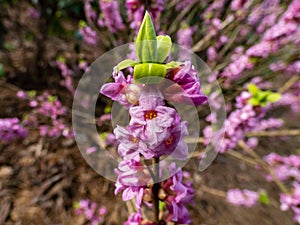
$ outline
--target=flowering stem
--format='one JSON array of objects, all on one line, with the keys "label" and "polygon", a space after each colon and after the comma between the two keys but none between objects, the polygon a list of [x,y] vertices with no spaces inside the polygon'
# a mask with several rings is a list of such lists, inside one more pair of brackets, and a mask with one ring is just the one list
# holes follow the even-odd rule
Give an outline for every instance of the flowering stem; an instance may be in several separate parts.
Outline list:
[{"label": "flowering stem", "polygon": [[159,179],[159,158],[154,158],[153,161],[155,163],[155,167],[154,176],[153,178],[154,184],[152,188],[152,197],[153,207],[154,221],[157,225],[159,222],[159,201],[158,194],[160,187],[160,185],[158,181]]}]

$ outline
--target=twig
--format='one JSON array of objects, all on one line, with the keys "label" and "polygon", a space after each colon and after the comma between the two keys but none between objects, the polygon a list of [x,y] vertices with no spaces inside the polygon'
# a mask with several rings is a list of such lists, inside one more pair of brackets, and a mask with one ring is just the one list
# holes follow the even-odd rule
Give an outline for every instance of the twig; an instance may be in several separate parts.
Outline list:
[{"label": "twig", "polygon": [[253,137],[266,136],[270,137],[277,136],[296,136],[300,135],[300,130],[298,129],[294,129],[292,130],[282,130],[268,131],[264,131],[250,132],[245,135],[248,137]]},{"label": "twig", "polygon": [[186,137],[185,139],[184,137],[184,142],[188,144],[199,143],[204,143],[204,138],[199,138],[201,137],[197,138],[191,137]]},{"label": "twig", "polygon": [[258,163],[254,160],[250,158],[245,156],[240,153],[233,150],[231,150],[225,153],[239,160],[241,160],[251,165],[252,166],[256,166]]},{"label": "twig", "polygon": [[243,140],[240,140],[238,143],[239,146],[246,152],[250,155],[257,160],[257,161],[263,168],[264,169],[270,174],[273,180],[279,188],[283,193],[287,193],[289,192],[287,188],[285,186],[277,177],[272,168],[262,159],[261,158],[256,152],[249,147],[247,145]]},{"label": "twig", "polygon": [[154,182],[152,189],[152,196],[153,208],[154,220],[157,225],[159,222],[159,201],[158,194],[160,187],[160,183],[158,182],[159,178],[159,158],[154,158],[153,160],[155,168],[153,180]]},{"label": "twig", "polygon": [[281,88],[279,88],[278,92],[280,93],[284,93],[286,91],[298,80],[299,80],[299,76],[297,75],[294,76],[287,81]]},{"label": "twig", "polygon": [[216,189],[202,185],[200,189],[201,189],[201,191],[217,196],[224,198],[226,198],[227,194],[227,193],[221,190]]},{"label": "twig", "polygon": [[126,201],[125,204],[126,202],[126,206],[130,215],[134,212],[134,208],[133,205],[134,205],[132,201]]}]

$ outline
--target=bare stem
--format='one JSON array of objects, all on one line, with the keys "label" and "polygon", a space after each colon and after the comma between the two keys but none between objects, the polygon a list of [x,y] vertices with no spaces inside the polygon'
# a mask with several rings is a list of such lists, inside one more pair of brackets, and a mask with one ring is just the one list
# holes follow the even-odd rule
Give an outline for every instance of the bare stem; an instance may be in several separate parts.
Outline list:
[{"label": "bare stem", "polygon": [[284,184],[279,180],[271,167],[262,159],[261,158],[254,150],[247,146],[245,142],[242,140],[241,139],[238,143],[238,144],[242,149],[256,160],[263,168],[266,171],[270,174],[272,178],[275,183],[283,193],[288,193],[288,190]]},{"label": "bare stem", "polygon": [[300,130],[298,129],[293,129],[291,130],[283,130],[267,131],[262,131],[250,132],[245,135],[248,137],[253,137],[266,136],[270,137],[281,136],[296,136],[300,135]]},{"label": "bare stem", "polygon": [[293,76],[291,79],[290,79],[280,88],[279,88],[278,92],[280,93],[284,93],[286,91],[298,80],[299,80],[299,79],[298,75]]},{"label": "bare stem", "polygon": [[227,193],[221,190],[216,189],[202,185],[200,189],[204,192],[207,193],[223,198],[226,198],[227,194]]},{"label": "bare stem", "polygon": [[160,183],[158,182],[159,178],[159,158],[154,158],[153,160],[155,168],[154,171],[154,175],[153,179],[154,183],[152,189],[152,200],[153,206],[154,222],[157,224],[159,224],[159,201],[158,194],[160,187]]}]

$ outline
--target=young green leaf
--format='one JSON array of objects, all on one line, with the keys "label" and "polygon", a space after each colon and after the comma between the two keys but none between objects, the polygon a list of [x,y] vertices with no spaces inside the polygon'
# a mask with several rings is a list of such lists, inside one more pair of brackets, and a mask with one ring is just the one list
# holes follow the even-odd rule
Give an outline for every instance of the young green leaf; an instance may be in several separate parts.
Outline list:
[{"label": "young green leaf", "polygon": [[156,34],[155,29],[150,16],[148,12],[146,12],[139,31],[136,40],[135,45],[136,43],[136,51],[137,57],[139,62],[156,62],[157,58],[157,51]]},{"label": "young green leaf", "polygon": [[256,85],[251,83],[251,84],[248,85],[248,88],[249,92],[253,95],[251,96],[255,96],[257,93],[258,95],[259,89]]},{"label": "young green leaf", "polygon": [[268,205],[270,204],[270,200],[266,192],[265,191],[261,191],[259,194],[259,202],[263,204]]},{"label": "young green leaf", "polygon": [[255,98],[250,98],[252,99],[249,99],[248,103],[254,106],[256,106],[260,105],[260,104],[259,100]]},{"label": "young green leaf", "polygon": [[180,67],[180,66],[184,64],[181,62],[172,61],[166,64],[165,65],[167,69],[176,68]]},{"label": "young green leaf", "polygon": [[273,93],[271,92],[267,97],[267,102],[272,102],[270,103],[277,102],[279,99],[280,101],[281,95],[280,93]]},{"label": "young green leaf", "polygon": [[54,103],[56,101],[57,97],[51,95],[49,96],[48,97],[49,102]]},{"label": "young green leaf", "polygon": [[157,62],[162,64],[167,57],[168,56],[171,49],[172,43],[171,38],[167,35],[161,35],[156,37],[157,43]]},{"label": "young green leaf", "polygon": [[165,77],[166,73],[166,66],[162,64],[150,63],[144,63],[142,64],[137,64],[134,68],[134,81],[137,83],[146,83],[148,84],[153,83],[157,83],[161,82],[162,79],[160,78]]},{"label": "young green leaf", "polygon": [[134,60],[128,59],[121,61],[117,66],[117,72],[128,67],[135,66],[137,64]]},{"label": "young green leaf", "polygon": [[106,114],[111,112],[112,109],[111,106],[107,105],[104,109],[104,113],[106,113]]},{"label": "young green leaf", "polygon": [[31,90],[27,92],[28,96],[31,98],[36,96],[36,91],[35,90]]},{"label": "young green leaf", "polygon": [[80,206],[79,202],[74,202],[73,204],[73,208],[76,209],[78,209]]},{"label": "young green leaf", "polygon": [[166,208],[166,206],[165,202],[161,201],[159,201],[159,210],[162,211]]}]

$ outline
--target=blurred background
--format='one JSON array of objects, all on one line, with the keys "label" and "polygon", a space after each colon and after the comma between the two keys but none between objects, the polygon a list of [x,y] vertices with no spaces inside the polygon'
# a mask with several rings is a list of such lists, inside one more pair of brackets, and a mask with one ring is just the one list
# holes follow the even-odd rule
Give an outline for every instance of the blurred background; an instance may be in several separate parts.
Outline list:
[{"label": "blurred background", "polygon": [[[211,69],[223,90],[229,123],[239,114],[238,98],[244,90],[249,93],[247,86],[250,82],[263,90],[281,93],[281,100],[266,106],[260,102],[256,106],[264,108],[264,115],[255,110],[256,126],[246,127],[244,120],[233,133],[226,135],[229,143],[205,172],[198,172],[200,154],[209,135],[200,140],[197,147],[198,154],[184,168],[192,174],[195,191],[195,205],[189,207],[194,224],[219,225],[259,224],[268,225],[292,225],[300,222],[300,192],[296,195],[295,182],[299,184],[300,150],[299,125],[300,97],[300,1],[258,0],[218,0],[214,1],[182,0],[119,0],[0,0],[0,201],[0,224],[10,225],[73,224],[123,224],[126,220],[129,206],[123,202],[120,195],[114,196],[114,184],[97,174],[83,159],[76,145],[71,126],[71,112],[74,92],[78,82],[91,63],[103,53],[115,47],[134,41],[145,11],[149,10],[158,33],[170,35],[173,41],[191,50],[203,59]],[[96,109],[96,119],[100,137],[106,147],[112,151],[116,148],[110,124],[111,101],[100,95]],[[228,191],[236,188],[252,190],[260,196],[256,203],[248,207],[228,199]],[[282,160],[269,160],[263,157],[271,153],[287,156],[295,156],[293,163]],[[204,127],[210,127],[212,120],[206,107],[198,109],[205,112],[201,119]],[[283,192],[293,196],[295,204],[284,208]],[[89,203],[91,217],[79,210],[84,200]],[[255,155],[248,154],[247,147],[255,150]],[[95,208],[102,209],[100,215],[95,215]],[[213,100],[213,93],[205,90]]]}]

